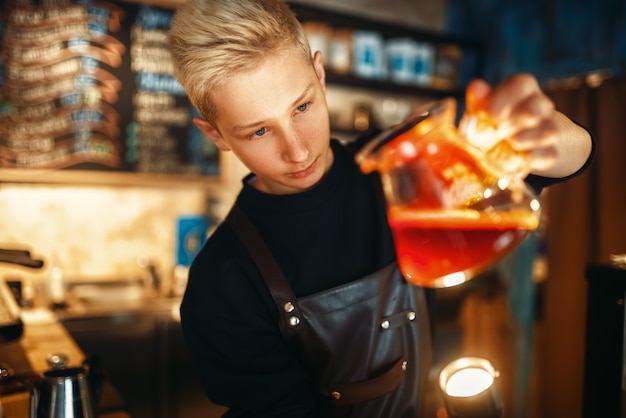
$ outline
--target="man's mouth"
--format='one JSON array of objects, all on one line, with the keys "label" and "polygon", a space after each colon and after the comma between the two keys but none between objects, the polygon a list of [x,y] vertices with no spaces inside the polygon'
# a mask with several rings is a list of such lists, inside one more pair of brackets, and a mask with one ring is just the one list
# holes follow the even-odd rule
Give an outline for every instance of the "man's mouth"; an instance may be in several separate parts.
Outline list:
[{"label": "man's mouth", "polygon": [[301,179],[299,178],[304,178],[310,175],[315,169],[317,160],[316,158],[309,166],[302,170],[290,173],[290,177],[296,178]]}]

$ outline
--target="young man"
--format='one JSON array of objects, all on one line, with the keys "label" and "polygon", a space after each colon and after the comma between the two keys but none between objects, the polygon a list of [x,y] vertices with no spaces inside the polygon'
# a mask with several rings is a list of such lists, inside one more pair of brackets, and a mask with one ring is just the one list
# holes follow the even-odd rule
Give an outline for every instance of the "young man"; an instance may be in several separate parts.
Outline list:
[{"label": "young man", "polygon": [[[222,151],[232,151],[250,170],[227,221],[218,227],[193,263],[181,309],[183,333],[210,400],[229,408],[226,417],[371,417],[400,418],[421,416],[430,358],[428,318],[422,289],[406,284],[396,268],[393,241],[386,218],[386,209],[378,176],[361,174],[351,150],[330,138],[323,59],[319,52],[312,53],[299,23],[282,0],[189,0],[176,14],[170,35],[177,76],[202,117],[193,121]],[[511,138],[516,149],[529,156],[532,172],[527,181],[538,189],[579,173],[590,163],[592,143],[589,133],[555,110],[533,77],[520,74],[493,89],[481,80],[468,86],[468,95],[480,102],[498,122],[501,136]]]}]

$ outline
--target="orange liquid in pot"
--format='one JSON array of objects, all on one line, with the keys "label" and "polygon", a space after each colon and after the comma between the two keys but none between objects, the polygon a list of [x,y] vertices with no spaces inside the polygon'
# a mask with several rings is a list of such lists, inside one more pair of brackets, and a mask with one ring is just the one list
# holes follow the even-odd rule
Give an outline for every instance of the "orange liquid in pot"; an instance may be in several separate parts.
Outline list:
[{"label": "orange liquid in pot", "polygon": [[[487,267],[509,252],[525,238],[527,232],[536,228],[538,220],[532,213],[525,211],[515,211],[499,213],[485,213],[472,210],[422,211],[400,207],[392,207],[387,214],[394,237],[399,267],[407,281],[425,287],[444,287],[456,284],[470,279],[472,275]],[[449,275],[464,271],[464,278],[459,279]]]}]

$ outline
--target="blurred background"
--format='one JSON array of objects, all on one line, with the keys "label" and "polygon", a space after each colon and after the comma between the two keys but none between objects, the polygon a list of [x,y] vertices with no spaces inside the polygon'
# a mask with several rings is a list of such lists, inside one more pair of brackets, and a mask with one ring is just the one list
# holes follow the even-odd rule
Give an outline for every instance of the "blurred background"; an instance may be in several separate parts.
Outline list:
[{"label": "blurred background", "polygon": [[[81,3],[94,6],[88,11],[72,10],[72,1],[55,3],[55,8],[66,11],[56,35],[51,39],[33,13],[13,19],[6,1],[2,24],[2,111],[0,122],[0,250],[26,249],[45,262],[41,269],[0,262],[0,277],[18,287],[23,310],[58,305],[55,314],[86,354],[100,354],[112,376],[128,376],[134,359],[111,365],[97,336],[116,342],[104,350],[110,352],[123,341],[128,355],[144,355],[149,370],[185,356],[177,331],[176,310],[186,279],[186,268],[211,229],[223,219],[247,171],[227,153],[223,155],[202,138],[189,121],[194,112],[172,76],[164,37],[174,8],[184,0],[110,1]],[[491,360],[501,372],[507,417],[582,417],[585,380],[585,354],[588,299],[586,269],[591,264],[613,264],[614,256],[626,253],[626,140],[624,136],[626,89],[626,6],[622,0],[530,0],[526,1],[464,0],[294,0],[291,4],[305,26],[312,44],[325,52],[328,75],[328,95],[333,136],[348,141],[374,127],[386,127],[402,119],[411,107],[447,96],[456,97],[462,110],[464,85],[477,76],[495,84],[517,72],[533,73],[560,110],[593,132],[599,148],[595,163],[584,175],[542,192],[542,226],[523,248],[473,282],[437,292],[436,340],[437,368],[460,355],[480,355]],[[144,394],[134,394],[132,385],[114,382],[136,416],[191,416],[183,405],[204,404],[198,390],[180,391],[164,407],[163,398],[176,391],[162,381],[193,375],[188,363],[177,364]],[[113,295],[126,294],[128,301],[148,297],[168,301],[159,316],[146,322],[140,308],[126,309],[118,297],[83,285],[115,285]],[[62,31],[78,31],[86,43],[72,49]],[[180,344],[163,354],[163,340]],[[78,84],[79,76],[92,80],[87,87]],[[88,317],[106,318],[107,322],[85,322]],[[76,29],[82,15],[90,25]],[[47,62],[30,57],[56,55]],[[140,343],[129,336],[142,334]]]}]

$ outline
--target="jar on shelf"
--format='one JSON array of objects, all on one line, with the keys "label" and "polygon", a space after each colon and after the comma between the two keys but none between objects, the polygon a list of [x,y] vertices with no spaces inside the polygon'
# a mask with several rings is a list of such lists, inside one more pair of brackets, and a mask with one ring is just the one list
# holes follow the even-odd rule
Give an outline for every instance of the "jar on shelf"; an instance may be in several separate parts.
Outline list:
[{"label": "jar on shelf", "polygon": [[461,64],[462,51],[460,46],[453,44],[443,44],[436,47],[434,71],[431,84],[432,88],[443,90],[451,90],[457,88],[459,84],[460,62]]},{"label": "jar on shelf", "polygon": [[358,30],[353,33],[354,53],[353,71],[356,76],[364,78],[381,80],[386,78],[386,69],[384,47],[384,39],[380,33],[373,31]]},{"label": "jar on shelf", "polygon": [[348,29],[333,29],[328,42],[328,54],[326,62],[328,68],[337,73],[342,74],[349,74],[352,70],[352,60],[353,52],[352,45],[352,30]]},{"label": "jar on shelf", "polygon": [[311,21],[302,23],[302,26],[310,46],[312,54],[319,50],[326,61],[329,52],[328,47],[333,30],[331,26],[322,22]]},{"label": "jar on shelf", "polygon": [[410,38],[395,38],[387,41],[385,47],[389,76],[390,80],[396,83],[423,86],[430,86],[433,72],[434,62],[434,49],[431,44],[423,42],[418,42]]}]

